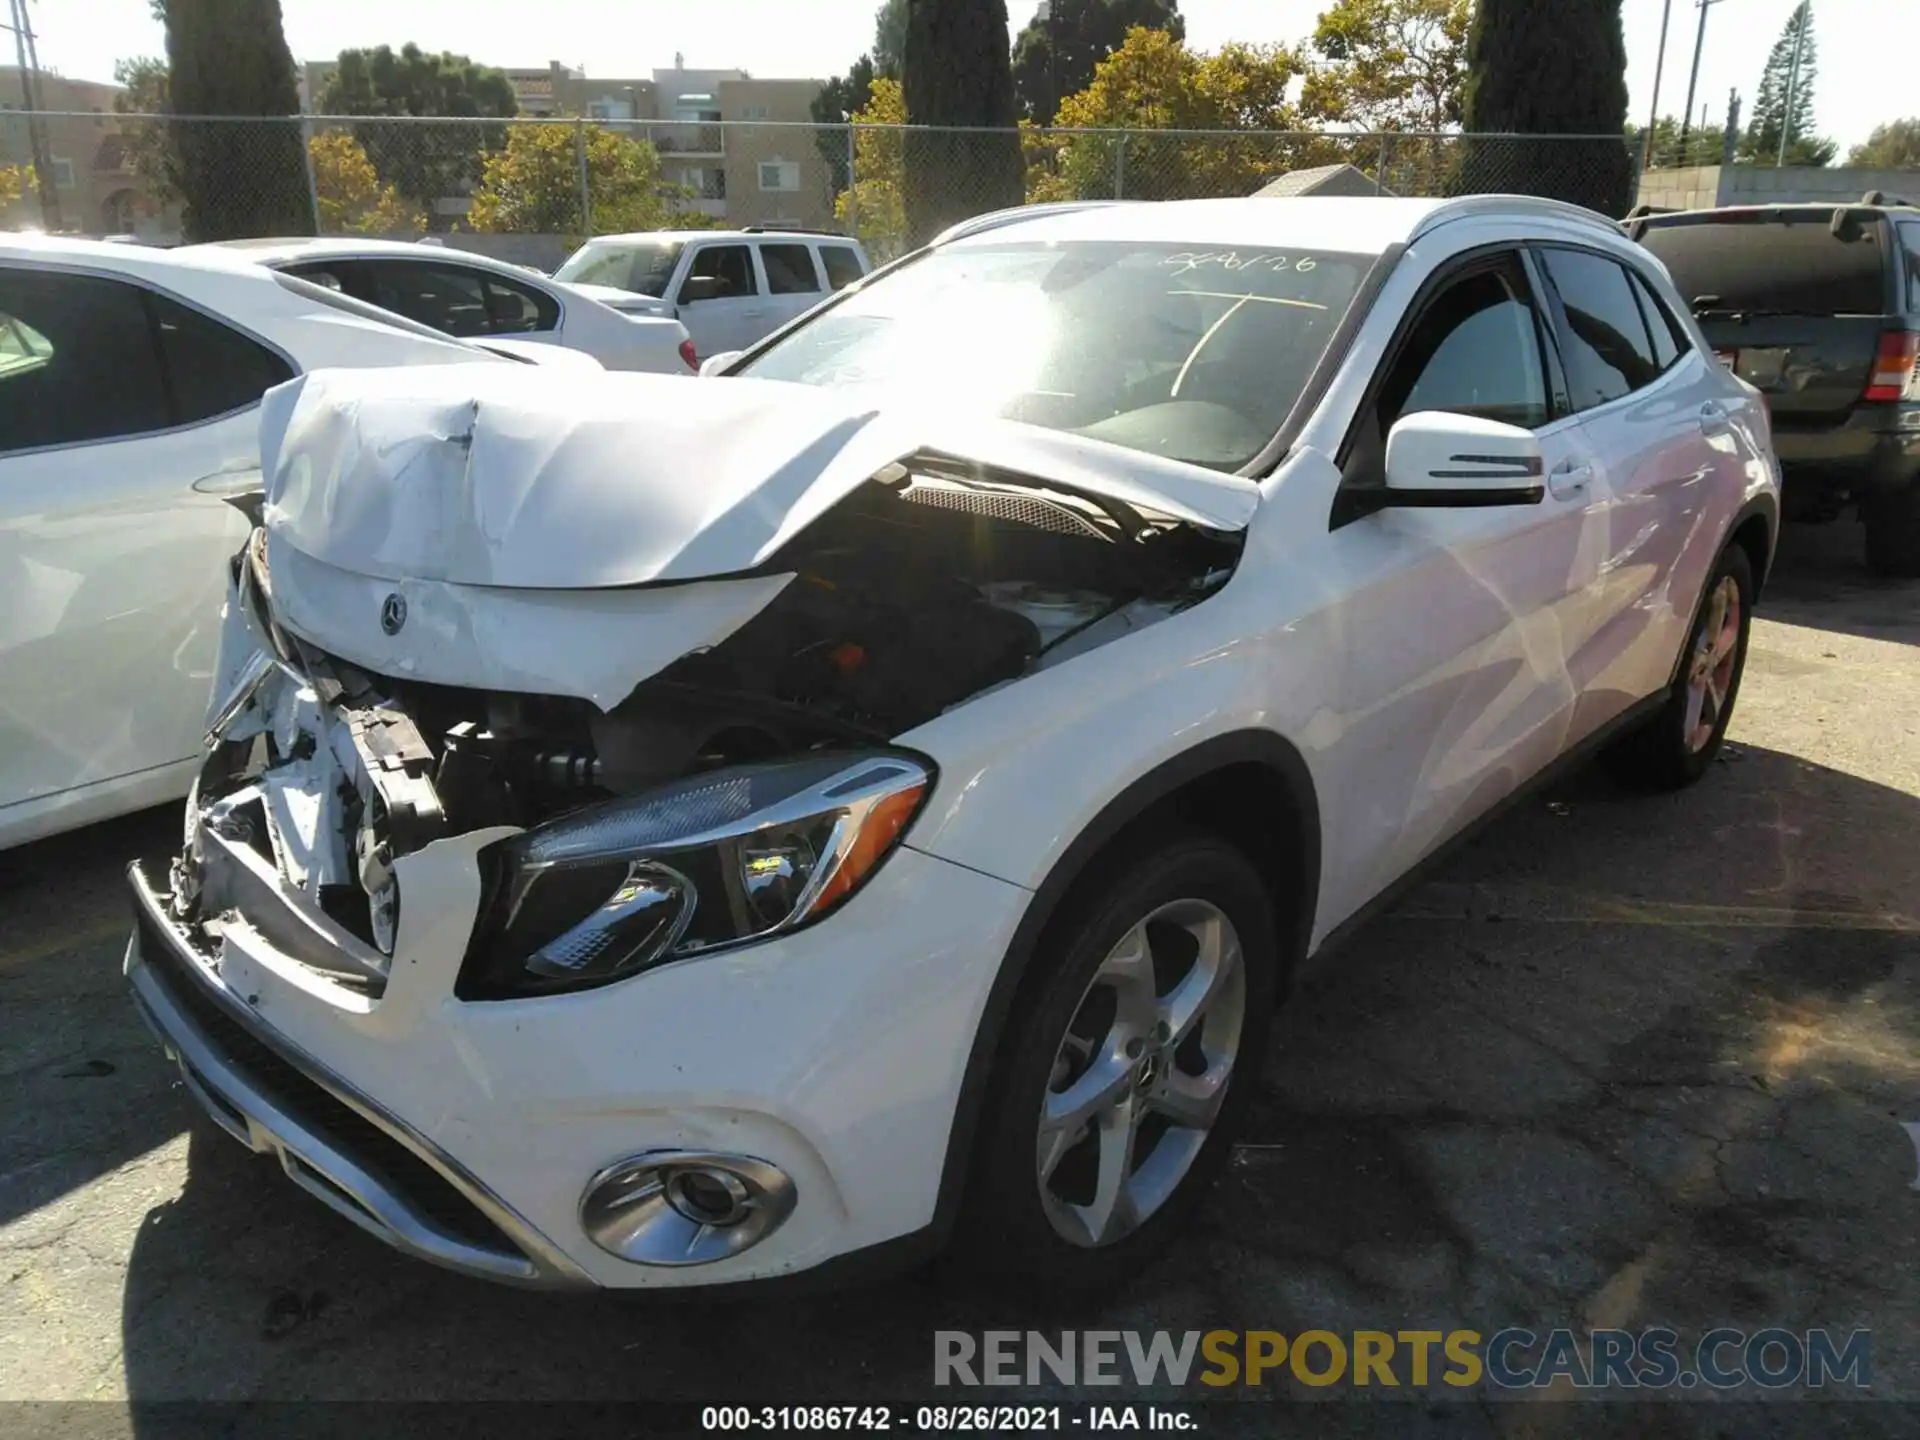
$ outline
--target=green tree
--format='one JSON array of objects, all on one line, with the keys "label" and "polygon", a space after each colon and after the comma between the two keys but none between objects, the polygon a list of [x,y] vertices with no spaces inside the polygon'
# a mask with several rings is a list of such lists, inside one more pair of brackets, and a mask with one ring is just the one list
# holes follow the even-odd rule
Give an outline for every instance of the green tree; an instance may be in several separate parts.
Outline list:
[{"label": "green tree", "polygon": [[[130,119],[119,122],[119,130],[131,168],[154,200],[165,205],[181,199],[180,163],[170,125],[159,121]],[[120,115],[168,115],[172,110],[170,79],[166,61],[152,56],[119,60],[114,67],[114,80],[123,90],[114,97],[114,110]]]},{"label": "green tree", "polygon": [[1309,43],[1318,60],[1302,87],[1301,110],[1310,123],[1350,125],[1369,130],[1441,131],[1460,124],[1467,70],[1466,50],[1472,11],[1469,0],[1336,0],[1319,18]]},{"label": "green tree", "polygon": [[1098,64],[1121,47],[1135,26],[1163,31],[1176,41],[1184,41],[1186,24],[1178,9],[1178,0],[1047,0],[1044,19],[1037,15],[1016,37],[1012,60],[1014,83],[1021,114],[1041,125],[1052,123],[1062,99],[1091,85]]},{"label": "green tree", "polygon": [[817,126],[824,127],[815,131],[816,146],[830,170],[831,183],[836,193],[847,188],[849,155],[846,132],[838,128],[866,109],[871,102],[876,76],[872,57],[863,53],[845,76],[836,76],[825,83],[810,104],[811,117]]},{"label": "green tree", "polygon": [[870,55],[876,75],[898,80],[904,75],[909,0],[883,0],[875,15],[875,41]]},{"label": "green tree", "polygon": [[485,156],[480,182],[470,201],[468,222],[475,231],[556,234],[578,241],[586,230],[581,210],[581,149],[584,145],[592,229],[604,233],[701,226],[705,222],[682,211],[690,192],[663,179],[658,152],[651,143],[605,128],[552,123],[530,123],[512,127],[506,146]]},{"label": "green tree", "polygon": [[284,118],[299,112],[294,65],[284,37],[280,0],[165,0],[169,81],[174,114],[190,116],[272,117],[258,120],[175,121],[174,141],[187,237],[194,241],[312,233],[313,221],[299,126]]},{"label": "green tree", "polygon": [[874,79],[869,104],[853,116],[862,128],[856,131],[852,189],[836,195],[835,217],[842,227],[851,227],[876,263],[898,256],[906,247],[904,131],[906,108],[899,82],[883,77]]},{"label": "green tree", "polygon": [[322,231],[327,234],[416,235],[426,230],[426,218],[419,208],[402,198],[392,185],[383,184],[364,149],[351,134],[335,132],[315,136],[308,142]]},{"label": "green tree", "polygon": [[[449,117],[470,120],[509,118],[517,113],[517,100],[505,73],[450,52],[427,53],[411,42],[397,52],[388,47],[343,50],[315,102],[319,114],[372,117]],[[465,194],[479,178],[483,154],[505,144],[504,126],[475,124],[429,125],[386,123],[370,118],[354,131],[383,181],[431,213],[438,199]]]},{"label": "green tree", "polygon": [[[1497,137],[1467,142],[1449,188],[1458,193],[1511,192],[1558,198],[1616,217],[1624,213],[1632,199],[1633,165],[1625,141],[1627,94],[1620,0],[1479,0],[1467,46],[1468,75],[1462,107],[1464,129]],[[1497,138],[1508,134],[1538,139]]]},{"label": "green tree", "polygon": [[36,184],[34,168],[29,164],[17,164],[8,166],[0,166],[0,209],[19,201]]},{"label": "green tree", "polygon": [[[1695,124],[1688,129],[1683,149],[1680,120],[1674,115],[1661,116],[1655,126],[1649,168],[1680,168],[1719,165],[1725,161],[1725,128]],[[1645,153],[1645,126],[1629,126],[1625,132],[1630,155],[1636,159]]]},{"label": "green tree", "polygon": [[1890,121],[1875,127],[1866,142],[1854,147],[1848,158],[1848,165],[1866,168],[1899,169],[1920,169],[1920,116]]},{"label": "green tree", "polygon": [[947,226],[972,215],[1022,203],[1024,172],[1011,70],[1005,0],[908,0],[908,24],[902,81],[910,129],[906,136],[905,210],[911,242],[924,243]]},{"label": "green tree", "polygon": [[[1097,66],[1091,85],[1060,103],[1060,126],[1111,133],[1029,136],[1029,195],[1035,199],[1124,198],[1153,200],[1250,194],[1277,172],[1322,159],[1282,132],[1297,129],[1297,115],[1287,98],[1303,67],[1297,53],[1282,46],[1227,45],[1213,56],[1192,52],[1167,32],[1141,27],[1130,32],[1122,46]],[[1161,130],[1245,131],[1244,138],[1152,134]]]},{"label": "green tree", "polygon": [[[1788,165],[1824,166],[1831,163],[1839,148],[1832,140],[1815,135],[1813,100],[1818,71],[1817,36],[1813,28],[1810,0],[1803,0],[1788,20],[1770,54],[1762,75],[1749,124],[1739,148],[1740,158],[1763,165],[1780,163],[1782,132],[1788,137],[1784,157]],[[1798,71],[1793,67],[1796,42],[1800,44]]]}]

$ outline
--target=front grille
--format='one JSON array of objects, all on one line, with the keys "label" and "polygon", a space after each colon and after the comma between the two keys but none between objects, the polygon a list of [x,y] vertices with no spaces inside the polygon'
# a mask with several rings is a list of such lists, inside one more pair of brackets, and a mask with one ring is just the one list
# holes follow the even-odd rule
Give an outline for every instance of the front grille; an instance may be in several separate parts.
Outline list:
[{"label": "front grille", "polygon": [[446,1233],[475,1246],[510,1254],[520,1253],[518,1247],[462,1193],[415,1152],[314,1081],[236,1019],[206,993],[203,982],[189,974],[167,937],[158,934],[144,913],[140,917],[142,959],[163,984],[170,997],[231,1064],[302,1123],[368,1171]]}]

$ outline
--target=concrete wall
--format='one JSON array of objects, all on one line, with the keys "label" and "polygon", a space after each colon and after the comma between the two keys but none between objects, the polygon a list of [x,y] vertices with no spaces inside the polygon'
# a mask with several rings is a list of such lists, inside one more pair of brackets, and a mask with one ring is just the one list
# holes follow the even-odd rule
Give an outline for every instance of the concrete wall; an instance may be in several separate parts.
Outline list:
[{"label": "concrete wall", "polygon": [[1883,170],[1843,167],[1780,167],[1744,165],[1650,170],[1641,176],[1638,203],[1664,208],[1709,208],[1713,206],[1857,202],[1870,190],[1920,201],[1920,171]]}]

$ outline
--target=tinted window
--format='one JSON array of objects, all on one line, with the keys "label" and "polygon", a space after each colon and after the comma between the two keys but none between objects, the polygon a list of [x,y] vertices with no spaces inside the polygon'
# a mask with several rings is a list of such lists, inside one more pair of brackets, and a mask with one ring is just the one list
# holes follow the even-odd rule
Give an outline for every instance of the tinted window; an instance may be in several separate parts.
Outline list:
[{"label": "tinted window", "polygon": [[292,378],[293,370],[282,358],[225,325],[158,294],[151,299],[164,362],[171,382],[177,423],[193,423],[257,403],[268,388]]},{"label": "tinted window", "polygon": [[107,439],[167,428],[172,422],[152,325],[143,291],[124,283],[95,277],[0,269],[0,333],[9,337],[0,350],[0,452]]},{"label": "tinted window", "polygon": [[496,275],[486,275],[484,282],[488,298],[489,311],[496,334],[552,331],[559,321],[558,303],[543,292]]},{"label": "tinted window", "polygon": [[1007,418],[1220,469],[1238,469],[1275,436],[1350,303],[1370,259],[1345,253],[1096,241],[1025,244],[982,241],[944,246],[830,304],[735,372],[874,395],[938,393],[954,414]]},{"label": "tinted window", "polygon": [[688,279],[710,279],[719,282],[715,288],[715,299],[758,294],[749,247],[745,245],[705,246],[694,255],[689,271]]},{"label": "tinted window", "polygon": [[1377,409],[1381,436],[1401,416],[1422,411],[1449,411],[1534,429],[1551,419],[1536,316],[1528,298],[1509,274],[1486,269],[1458,280],[1434,299],[1417,323],[1382,390]]},{"label": "tinted window", "polygon": [[832,290],[837,291],[859,280],[864,273],[858,255],[851,247],[836,245],[821,245],[819,254],[824,266],[829,286]]},{"label": "tinted window", "polygon": [[1691,306],[1706,296],[1715,297],[1712,308],[1739,311],[1765,310],[1820,315],[1881,315],[1884,305],[1884,256],[1879,226],[1867,225],[1841,239],[1832,233],[1832,210],[1823,208],[1812,212],[1786,212],[1788,219],[1768,218],[1767,213],[1648,226],[1640,241],[1666,264],[1681,298]]},{"label": "tinted window", "polygon": [[1608,258],[1581,251],[1546,249],[1540,256],[1565,309],[1568,329],[1566,358],[1570,391],[1575,411],[1589,409],[1620,398],[1656,379],[1663,367],[1656,361],[1648,328],[1625,268]]},{"label": "tinted window", "polygon": [[1630,283],[1641,306],[1650,335],[1655,361],[1663,372],[1673,364],[1690,344],[1684,332],[1650,286],[1641,276],[1629,270]]},{"label": "tinted window", "polygon": [[[464,338],[552,329],[558,320],[558,305],[542,293],[477,268],[402,260],[363,261],[356,267],[333,264],[348,293],[398,313],[442,333]],[[365,281],[351,271],[362,271]]]},{"label": "tinted window", "polygon": [[769,294],[817,293],[820,289],[811,252],[805,244],[764,244],[760,247],[762,261],[767,277]]}]

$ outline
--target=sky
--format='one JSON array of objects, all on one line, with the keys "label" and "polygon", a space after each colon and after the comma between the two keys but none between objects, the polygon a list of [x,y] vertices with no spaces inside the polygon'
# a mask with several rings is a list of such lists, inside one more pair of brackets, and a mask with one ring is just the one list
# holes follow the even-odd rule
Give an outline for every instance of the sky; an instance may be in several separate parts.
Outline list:
[{"label": "sky", "polygon": [[[826,76],[842,72],[871,42],[876,0],[543,0],[531,5],[489,0],[282,0],[287,36],[296,60],[330,58],[343,48],[414,41],[431,50],[451,49],[501,67],[538,67],[553,59],[600,77],[630,78],[671,66],[678,51],[689,67],[739,67],[763,77]],[[1814,108],[1820,130],[1847,147],[1864,139],[1877,123],[1920,111],[1911,58],[1920,51],[1920,6],[1912,0],[1814,0],[1814,30],[1821,56]],[[74,78],[110,80],[116,58],[164,52],[162,28],[150,18],[148,0],[29,0],[43,65]],[[1724,119],[1729,89],[1738,86],[1750,107],[1768,53],[1797,0],[1715,0],[1710,9],[1694,115],[1707,103],[1717,123]],[[1206,50],[1230,40],[1298,42],[1308,35],[1325,0],[1181,0],[1191,47]],[[1643,124],[1652,104],[1663,0],[1624,0],[1632,121]],[[1661,112],[1678,114],[1685,96],[1699,14],[1692,0],[1671,0],[1671,25],[1660,92]],[[1035,0],[1009,0],[1014,30],[1031,18]]]}]

